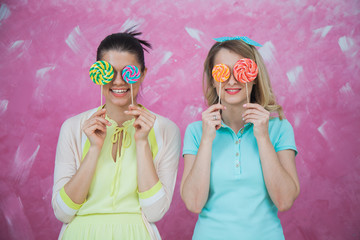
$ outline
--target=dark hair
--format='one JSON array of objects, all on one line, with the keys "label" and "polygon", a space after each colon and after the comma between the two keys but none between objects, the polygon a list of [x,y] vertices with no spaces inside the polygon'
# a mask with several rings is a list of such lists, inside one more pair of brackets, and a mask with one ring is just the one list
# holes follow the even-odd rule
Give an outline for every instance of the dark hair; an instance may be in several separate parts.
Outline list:
[{"label": "dark hair", "polygon": [[108,36],[101,42],[97,50],[97,61],[101,60],[105,52],[112,50],[128,52],[134,54],[137,58],[137,59],[141,66],[142,73],[145,69],[144,50],[148,52],[146,48],[152,48],[150,43],[144,40],[139,40],[136,36],[143,34],[132,29],[134,28],[130,28],[124,32],[119,33],[115,33]]}]

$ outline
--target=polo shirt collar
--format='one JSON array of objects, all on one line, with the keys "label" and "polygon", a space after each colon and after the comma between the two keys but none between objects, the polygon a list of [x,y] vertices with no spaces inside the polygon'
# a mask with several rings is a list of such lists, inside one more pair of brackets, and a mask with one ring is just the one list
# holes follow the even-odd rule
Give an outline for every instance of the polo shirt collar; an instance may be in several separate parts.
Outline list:
[{"label": "polo shirt collar", "polygon": [[[245,126],[241,128],[238,133],[236,133],[237,135],[242,134],[249,129],[250,129],[253,124],[251,123],[247,123],[244,125]],[[223,122],[223,119],[221,122],[221,128],[228,129],[232,131],[233,131],[230,127]]]}]

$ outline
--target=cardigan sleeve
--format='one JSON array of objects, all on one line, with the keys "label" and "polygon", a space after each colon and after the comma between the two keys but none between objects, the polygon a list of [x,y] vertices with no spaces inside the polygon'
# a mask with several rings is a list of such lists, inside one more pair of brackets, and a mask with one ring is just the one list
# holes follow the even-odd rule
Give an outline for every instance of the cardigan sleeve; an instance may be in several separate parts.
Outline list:
[{"label": "cardigan sleeve", "polygon": [[145,216],[149,222],[155,222],[160,220],[168,210],[171,203],[176,181],[180,153],[181,139],[179,128],[170,120],[162,118],[160,124],[160,131],[158,134],[160,135],[161,149],[159,149],[158,155],[155,159],[155,166],[157,174],[159,178],[159,182],[155,184],[152,188],[145,192],[139,193],[139,199],[141,208]]},{"label": "cardigan sleeve", "polygon": [[76,156],[76,142],[74,137],[72,128],[71,123],[71,119],[67,119],[63,124],[60,131],[56,152],[55,162],[54,177],[54,181],[52,197],[52,205],[56,218],[61,221],[65,223],[69,223],[74,217],[81,205],[74,203],[67,195],[64,189],[64,185],[68,182],[77,171]]}]

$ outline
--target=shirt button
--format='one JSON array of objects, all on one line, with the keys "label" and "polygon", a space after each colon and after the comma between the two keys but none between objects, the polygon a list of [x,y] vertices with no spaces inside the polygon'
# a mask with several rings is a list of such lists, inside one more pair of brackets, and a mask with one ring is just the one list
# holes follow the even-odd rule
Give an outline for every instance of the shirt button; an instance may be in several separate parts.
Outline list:
[{"label": "shirt button", "polygon": [[236,141],[235,144],[238,144],[238,141]]},{"label": "shirt button", "polygon": [[236,156],[239,156],[239,153],[237,151]]},{"label": "shirt button", "polygon": [[240,164],[238,162],[236,165],[236,168],[239,168]]}]

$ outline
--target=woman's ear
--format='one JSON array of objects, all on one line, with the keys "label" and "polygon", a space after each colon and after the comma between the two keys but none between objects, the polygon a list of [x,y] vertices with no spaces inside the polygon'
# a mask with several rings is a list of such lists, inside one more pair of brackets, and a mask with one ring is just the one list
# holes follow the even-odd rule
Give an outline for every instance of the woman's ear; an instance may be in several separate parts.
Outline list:
[{"label": "woman's ear", "polygon": [[147,68],[145,67],[144,71],[141,73],[140,83],[142,83],[145,78],[147,72]]}]

